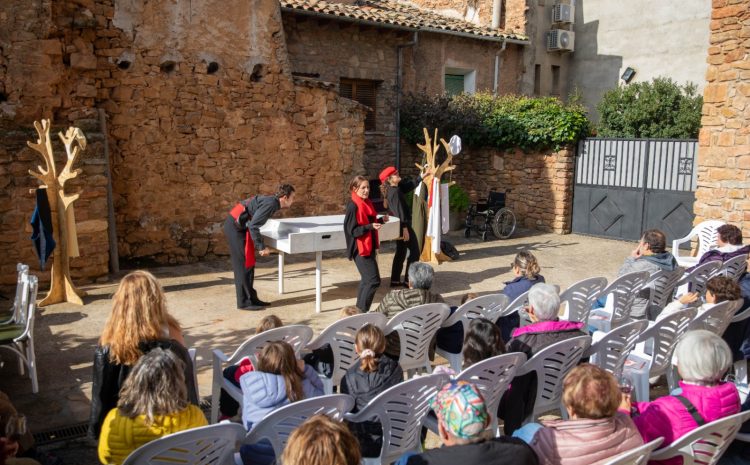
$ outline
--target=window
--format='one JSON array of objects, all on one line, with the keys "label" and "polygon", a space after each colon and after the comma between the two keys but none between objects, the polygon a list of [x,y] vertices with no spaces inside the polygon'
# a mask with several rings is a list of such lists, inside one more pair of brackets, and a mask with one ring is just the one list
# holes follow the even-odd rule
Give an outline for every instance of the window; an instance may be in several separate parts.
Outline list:
[{"label": "window", "polygon": [[476,90],[476,72],[473,70],[453,68],[446,68],[444,76],[444,89],[446,94],[451,96],[463,93],[473,94]]},{"label": "window", "polygon": [[560,96],[560,66],[553,65],[551,66],[552,78],[552,86],[551,95],[556,96]]},{"label": "window", "polygon": [[535,96],[540,96],[541,94],[541,65],[537,64],[535,65],[534,84],[534,90],[533,92]]},{"label": "window", "polygon": [[340,78],[340,96],[356,101],[369,108],[365,118],[365,131],[376,131],[376,98],[378,81],[368,80]]},{"label": "window", "polygon": [[446,74],[445,77],[445,93],[452,96],[460,94],[464,92],[464,75]]}]

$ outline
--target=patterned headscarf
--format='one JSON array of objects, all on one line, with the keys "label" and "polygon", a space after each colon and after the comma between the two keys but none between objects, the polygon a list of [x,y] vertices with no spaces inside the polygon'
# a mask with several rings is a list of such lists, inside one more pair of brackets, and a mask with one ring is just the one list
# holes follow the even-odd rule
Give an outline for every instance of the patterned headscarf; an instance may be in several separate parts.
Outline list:
[{"label": "patterned headscarf", "polygon": [[436,394],[431,406],[446,429],[456,437],[463,439],[474,439],[490,425],[490,418],[482,395],[474,385],[467,382],[454,380],[447,384]]}]

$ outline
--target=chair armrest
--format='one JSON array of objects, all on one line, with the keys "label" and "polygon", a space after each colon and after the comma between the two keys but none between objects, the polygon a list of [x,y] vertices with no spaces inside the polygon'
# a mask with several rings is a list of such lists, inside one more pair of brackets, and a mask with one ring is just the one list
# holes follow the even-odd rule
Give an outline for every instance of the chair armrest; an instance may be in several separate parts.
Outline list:
[{"label": "chair armrest", "polygon": [[675,239],[672,242],[672,252],[673,256],[679,256],[679,245],[687,242],[691,241],[692,237],[693,236],[686,236],[686,237]]},{"label": "chair armrest", "polygon": [[229,359],[221,350],[217,349],[213,349],[212,352],[212,357],[215,361],[217,360],[221,362],[222,363],[226,363],[230,360]]},{"label": "chair armrest", "polygon": [[311,351],[320,348],[326,344],[330,344],[330,342],[327,337],[320,337],[323,335],[319,335],[319,336],[315,338],[306,345],[303,350],[306,350]]},{"label": "chair armrest", "polygon": [[366,421],[370,421],[378,418],[377,413],[371,412],[372,408],[368,408],[369,405],[362,410],[356,413],[344,413],[344,419],[351,422],[358,423]]}]

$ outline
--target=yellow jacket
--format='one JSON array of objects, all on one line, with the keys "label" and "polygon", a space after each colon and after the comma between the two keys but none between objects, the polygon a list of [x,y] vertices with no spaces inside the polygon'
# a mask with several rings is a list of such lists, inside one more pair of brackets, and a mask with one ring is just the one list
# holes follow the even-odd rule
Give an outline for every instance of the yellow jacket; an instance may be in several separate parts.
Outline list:
[{"label": "yellow jacket", "polygon": [[99,440],[98,453],[101,463],[120,465],[130,453],[139,447],[151,441],[176,432],[207,425],[207,421],[202,411],[196,406],[191,404],[186,409],[173,415],[156,417],[153,425],[146,425],[145,416],[141,415],[135,418],[129,418],[120,414],[117,408],[110,410],[103,423]]}]

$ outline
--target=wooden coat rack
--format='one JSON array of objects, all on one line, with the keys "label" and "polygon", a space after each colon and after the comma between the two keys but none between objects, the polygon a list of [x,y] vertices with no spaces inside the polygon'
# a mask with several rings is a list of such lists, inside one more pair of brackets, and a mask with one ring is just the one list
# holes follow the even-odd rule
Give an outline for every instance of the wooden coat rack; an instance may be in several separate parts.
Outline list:
[{"label": "wooden coat rack", "polygon": [[53,263],[51,273],[51,283],[49,293],[38,305],[43,306],[64,302],[68,302],[83,305],[82,297],[86,294],[82,291],[75,288],[70,277],[69,256],[68,245],[70,240],[67,225],[66,212],[79,197],[81,193],[71,194],[66,194],[64,188],[67,181],[78,176],[83,170],[73,168],[82,150],[86,149],[86,139],[83,133],[79,128],[69,127],[65,133],[57,133],[64,145],[67,155],[67,159],[64,167],[58,176],[50,138],[50,119],[44,119],[33,122],[39,138],[35,144],[27,140],[28,146],[41,155],[47,168],[37,165],[37,171],[29,170],[29,174],[38,179],[41,183],[40,187],[46,188],[53,221],[53,236],[57,244],[53,254]]}]

